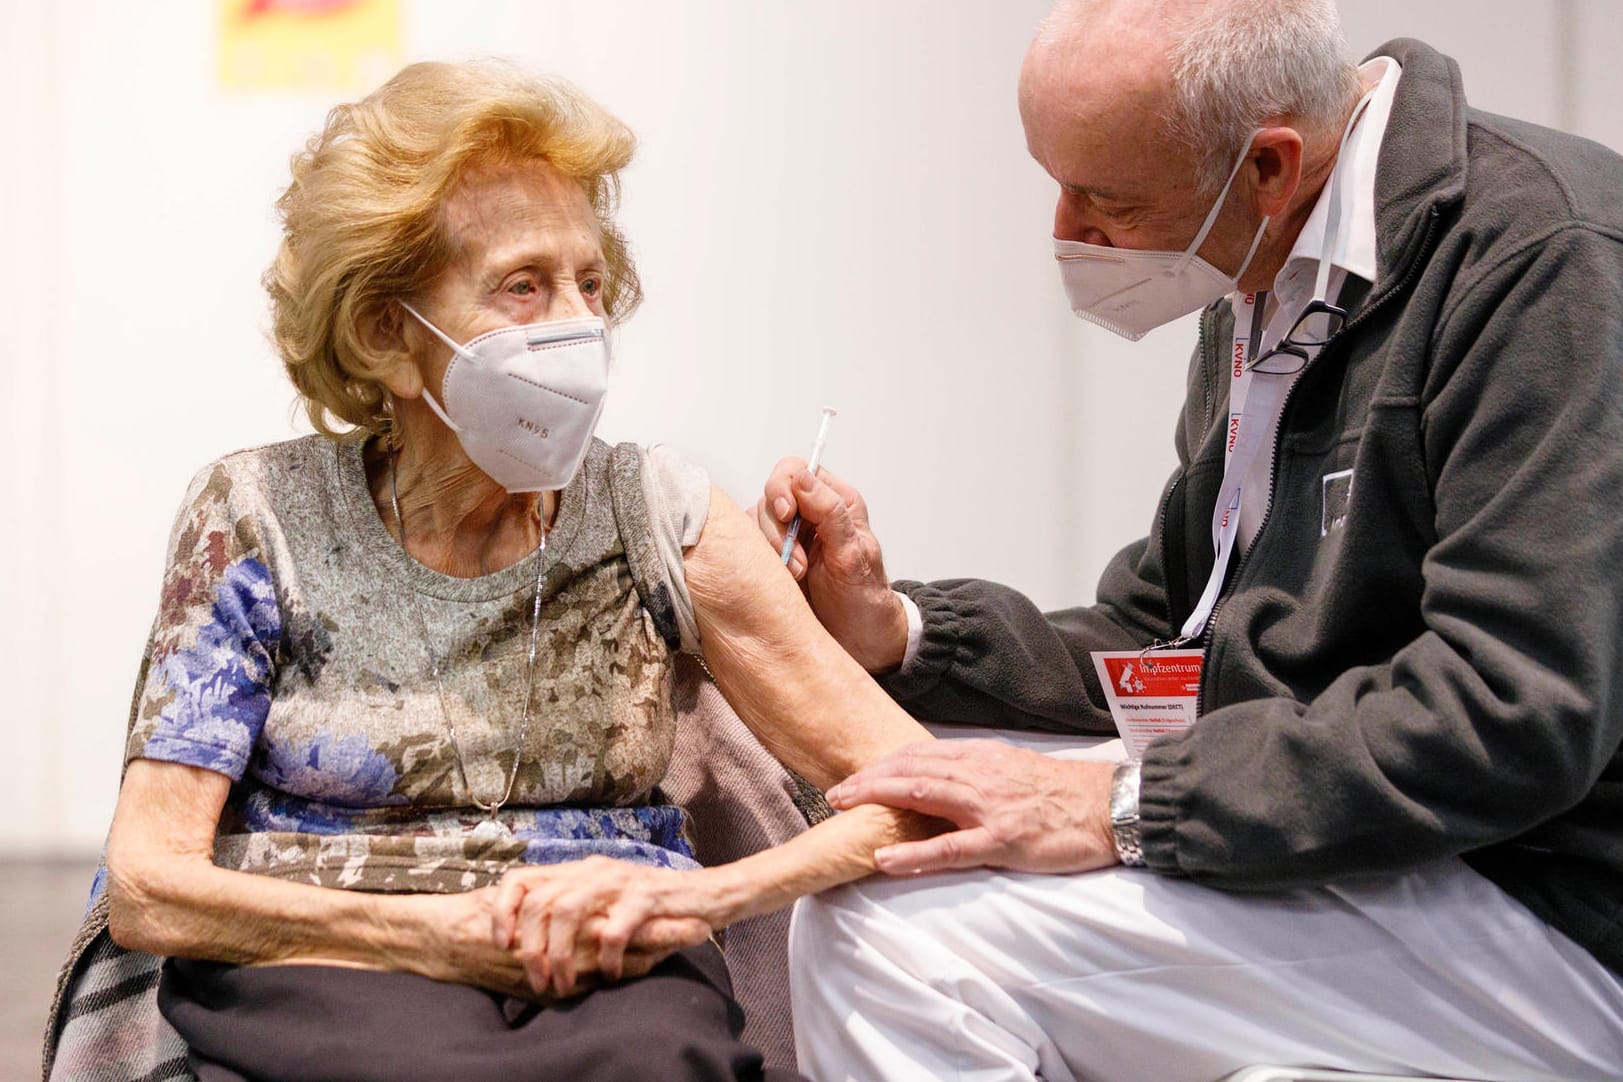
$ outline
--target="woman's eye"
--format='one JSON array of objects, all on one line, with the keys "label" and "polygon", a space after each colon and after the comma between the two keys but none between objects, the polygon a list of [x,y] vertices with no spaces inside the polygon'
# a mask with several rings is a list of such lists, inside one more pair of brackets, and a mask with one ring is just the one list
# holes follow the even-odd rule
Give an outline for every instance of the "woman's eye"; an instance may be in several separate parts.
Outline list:
[{"label": "woman's eye", "polygon": [[509,290],[510,292],[520,296],[526,296],[533,295],[536,291],[536,287],[534,282],[526,279],[522,279],[512,284]]},{"label": "woman's eye", "polygon": [[589,297],[595,297],[601,292],[602,286],[601,280],[596,278],[589,278],[583,281],[580,288],[583,294]]}]

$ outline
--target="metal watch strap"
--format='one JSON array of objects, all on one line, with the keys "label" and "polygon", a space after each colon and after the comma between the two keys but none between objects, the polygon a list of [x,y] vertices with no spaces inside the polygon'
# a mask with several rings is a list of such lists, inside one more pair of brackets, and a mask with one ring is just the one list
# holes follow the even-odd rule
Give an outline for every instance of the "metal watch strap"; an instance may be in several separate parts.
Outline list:
[{"label": "metal watch strap", "polygon": [[1145,864],[1140,831],[1139,801],[1141,774],[1141,763],[1136,760],[1127,760],[1116,765],[1113,771],[1110,798],[1110,813],[1113,844],[1118,857],[1124,866],[1141,867]]}]

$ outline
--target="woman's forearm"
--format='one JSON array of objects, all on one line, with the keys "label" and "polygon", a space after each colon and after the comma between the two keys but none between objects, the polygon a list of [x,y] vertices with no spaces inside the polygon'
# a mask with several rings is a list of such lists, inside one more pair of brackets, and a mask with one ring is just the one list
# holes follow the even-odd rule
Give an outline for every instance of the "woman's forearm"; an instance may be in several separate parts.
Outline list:
[{"label": "woman's forearm", "polygon": [[117,853],[110,855],[110,932],[119,945],[162,955],[174,955],[248,964],[320,957],[336,962],[375,965],[405,952],[403,912],[391,912],[394,899],[265,878],[227,870],[191,857],[141,858]]},{"label": "woman's forearm", "polygon": [[717,929],[749,917],[775,910],[801,897],[868,876],[875,870],[873,852],[887,845],[933,836],[944,825],[919,815],[875,805],[864,805],[830,818],[785,843],[734,862],[690,874],[709,879],[703,885],[714,908],[704,916]]},{"label": "woman's forearm", "polygon": [[182,859],[115,863],[109,855],[109,933],[120,946],[165,956],[179,956],[242,964],[313,963],[405,972],[524,996],[529,990],[520,961],[490,942],[490,888],[464,895],[379,895],[272,879]]},{"label": "woman's forearm", "polygon": [[500,959],[468,954],[488,939],[488,927],[479,927],[479,907],[466,897],[375,895],[278,880],[215,867],[212,858],[213,831],[231,783],[225,776],[187,765],[139,760],[128,768],[108,845],[109,932],[119,945],[161,955],[174,955],[245,964],[301,960],[400,970],[453,979],[473,961],[487,970]]}]

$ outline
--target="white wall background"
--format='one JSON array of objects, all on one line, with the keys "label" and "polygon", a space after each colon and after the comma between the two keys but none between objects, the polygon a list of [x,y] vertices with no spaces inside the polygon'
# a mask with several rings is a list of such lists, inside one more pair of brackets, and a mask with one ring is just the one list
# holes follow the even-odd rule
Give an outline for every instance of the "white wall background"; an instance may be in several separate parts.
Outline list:
[{"label": "white wall background", "polygon": [[[1050,184],[1025,155],[1013,98],[1018,62],[1046,0],[835,0],[793,5],[742,0],[485,2],[414,0],[406,6],[410,58],[501,54],[575,79],[641,133],[641,155],[627,178],[623,220],[639,255],[649,302],[622,334],[604,436],[673,443],[697,457],[739,501],[750,501],[775,458],[806,450],[822,403],[841,408],[827,462],[865,488],[895,576],[979,575],[1017,584],[1046,606],[1085,602],[1108,554],[1143,531],[1172,458],[1169,439],[1193,334],[1188,320],[1129,346],[1068,317],[1049,256]],[[0,239],[0,420],[7,457],[0,473],[0,684],[9,694],[0,722],[8,811],[0,821],[0,854],[94,850],[110,816],[131,681],[155,600],[168,521],[193,470],[227,450],[296,434],[291,395],[266,344],[258,276],[277,243],[271,209],[291,152],[318,124],[333,95],[228,94],[215,86],[213,3],[0,2]],[[1391,36],[1420,36],[1456,56],[1475,104],[1583,133],[1623,149],[1622,5],[1609,0],[1343,0],[1349,43],[1360,56]]]}]

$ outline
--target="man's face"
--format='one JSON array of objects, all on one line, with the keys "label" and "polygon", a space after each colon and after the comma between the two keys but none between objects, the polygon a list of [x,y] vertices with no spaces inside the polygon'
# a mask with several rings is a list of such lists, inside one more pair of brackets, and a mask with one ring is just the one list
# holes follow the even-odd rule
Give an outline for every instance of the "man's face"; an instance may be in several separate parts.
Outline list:
[{"label": "man's face", "polygon": [[[1164,60],[1124,42],[1101,58],[1079,56],[1079,50],[1052,43],[1034,45],[1021,72],[1019,104],[1030,154],[1059,185],[1053,230],[1055,238],[1120,248],[1182,251],[1190,244],[1211,207],[1212,196],[1197,191],[1197,160],[1190,149],[1165,134],[1164,118],[1173,103],[1173,91]],[[1217,226],[1200,251],[1214,265],[1227,269],[1237,265],[1256,226],[1240,196],[1231,193]]]}]

